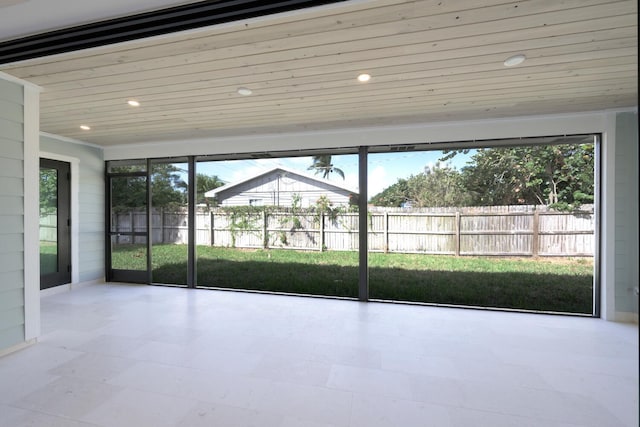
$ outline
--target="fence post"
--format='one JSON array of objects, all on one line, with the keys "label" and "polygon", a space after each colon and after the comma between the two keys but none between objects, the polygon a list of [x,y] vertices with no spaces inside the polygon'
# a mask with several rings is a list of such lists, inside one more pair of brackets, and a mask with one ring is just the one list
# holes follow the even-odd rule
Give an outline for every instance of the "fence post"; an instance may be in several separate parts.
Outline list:
[{"label": "fence post", "polygon": [[161,236],[160,240],[162,244],[165,242],[165,214],[164,209],[162,206],[160,209],[160,226]]},{"label": "fence post", "polygon": [[461,238],[461,216],[459,211],[456,211],[455,216],[455,237],[454,235],[455,241],[455,256],[460,256]]},{"label": "fence post", "polygon": [[537,257],[539,253],[539,222],[540,218],[539,215],[539,211],[537,208],[534,212],[533,220],[532,241],[532,256]]},{"label": "fence post", "polygon": [[112,211],[111,213],[111,217],[113,222],[113,230],[117,232],[116,237],[116,244],[120,244],[120,237],[119,233],[120,231],[120,227],[119,214]]},{"label": "fence post", "polygon": [[389,215],[387,211],[384,212],[383,227],[383,245],[384,253],[388,253],[389,251]]},{"label": "fence post", "polygon": [[268,250],[269,246],[269,242],[268,244],[269,239],[268,232],[268,216],[267,214],[266,209],[262,211],[262,226],[263,248]]},{"label": "fence post", "polygon": [[133,235],[133,234],[135,230],[134,223],[134,216],[133,211],[130,211],[129,213],[130,229],[131,234],[132,232],[130,239],[130,244],[135,244],[135,237],[137,236]]},{"label": "fence post", "polygon": [[320,253],[324,251],[325,242],[325,238],[324,225],[325,227],[324,218],[324,212],[320,211],[319,228],[319,247]]},{"label": "fence post", "polygon": [[214,246],[214,220],[215,214],[214,216],[214,211],[210,211],[210,246]]}]

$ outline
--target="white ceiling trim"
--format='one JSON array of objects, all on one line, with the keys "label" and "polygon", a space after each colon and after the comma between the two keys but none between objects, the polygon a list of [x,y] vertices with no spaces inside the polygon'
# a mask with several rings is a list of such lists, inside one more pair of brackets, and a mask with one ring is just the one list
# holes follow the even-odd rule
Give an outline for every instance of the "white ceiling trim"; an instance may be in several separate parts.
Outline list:
[{"label": "white ceiling trim", "polygon": [[610,119],[620,112],[637,112],[637,108],[631,108],[554,115],[526,116],[504,119],[474,120],[459,122],[428,123],[394,126],[335,129],[325,131],[205,138],[110,146],[104,148],[104,160],[119,160],[141,158],[179,157],[189,155],[244,154],[265,151],[265,146],[272,153],[310,149],[335,149],[349,147],[441,143],[449,143],[501,139],[583,134],[607,132]]}]

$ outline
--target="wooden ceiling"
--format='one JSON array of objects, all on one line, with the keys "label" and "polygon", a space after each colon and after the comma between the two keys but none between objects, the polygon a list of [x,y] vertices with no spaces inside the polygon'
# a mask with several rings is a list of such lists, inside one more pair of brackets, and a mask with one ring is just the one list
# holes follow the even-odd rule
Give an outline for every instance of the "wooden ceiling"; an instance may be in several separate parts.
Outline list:
[{"label": "wooden ceiling", "polygon": [[[105,146],[165,140],[399,124],[466,120],[637,107],[638,84],[637,0],[531,0],[517,1],[495,0],[454,1],[440,0],[374,0],[349,2],[289,14],[234,23],[128,43],[0,66],[1,71],[43,86],[40,130]],[[514,67],[504,67],[505,58],[521,52],[527,61]],[[373,76],[366,84],[355,80],[361,72]],[[239,86],[252,89],[252,96],[238,95]],[[127,106],[129,99],[139,100],[141,107]],[[92,127],[89,131],[80,130],[82,123]]]}]

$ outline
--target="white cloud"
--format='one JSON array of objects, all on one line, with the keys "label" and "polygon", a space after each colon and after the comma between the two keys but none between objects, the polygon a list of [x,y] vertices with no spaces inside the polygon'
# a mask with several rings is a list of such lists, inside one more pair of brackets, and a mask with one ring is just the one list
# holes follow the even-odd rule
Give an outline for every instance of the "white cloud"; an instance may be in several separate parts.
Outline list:
[{"label": "white cloud", "polygon": [[391,184],[388,182],[389,178],[386,169],[382,166],[377,166],[369,171],[368,178],[368,196],[369,198],[379,193]]},{"label": "white cloud", "polygon": [[[339,177],[337,178],[341,181],[340,183],[345,186],[356,191],[358,191],[359,187],[359,183],[358,174],[356,173],[345,173],[345,179],[343,180]],[[339,181],[333,178],[331,179],[337,182]]]}]

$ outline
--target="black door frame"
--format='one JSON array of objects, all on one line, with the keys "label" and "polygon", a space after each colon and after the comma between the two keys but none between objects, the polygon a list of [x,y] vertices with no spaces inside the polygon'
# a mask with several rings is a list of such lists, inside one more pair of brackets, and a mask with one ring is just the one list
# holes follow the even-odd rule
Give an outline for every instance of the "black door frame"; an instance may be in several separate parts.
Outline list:
[{"label": "black door frame", "polygon": [[[134,231],[130,232],[116,231],[112,231],[112,180],[115,178],[145,178],[146,188],[146,193],[144,203],[145,209],[148,213],[148,206],[150,194],[150,180],[148,175],[148,171],[120,173],[110,173],[106,169],[105,174],[106,189],[105,194],[105,235],[105,273],[106,281],[128,282],[135,283],[149,283],[151,275],[151,265],[149,241],[149,225],[147,220],[144,231]],[[113,269],[112,260],[112,240],[113,236],[123,236],[121,235],[130,236],[131,240],[137,237],[143,237],[146,243],[146,258],[147,256],[146,270],[133,270]],[[148,168],[150,161],[146,160],[145,170]]]},{"label": "black door frame", "polygon": [[65,284],[71,283],[71,202],[71,164],[67,162],[44,158],[40,158],[40,168],[55,169],[57,172],[57,222],[56,226],[57,238],[57,267],[56,272],[40,274],[40,288],[41,290]]}]

